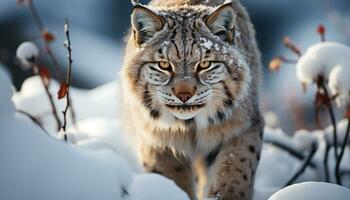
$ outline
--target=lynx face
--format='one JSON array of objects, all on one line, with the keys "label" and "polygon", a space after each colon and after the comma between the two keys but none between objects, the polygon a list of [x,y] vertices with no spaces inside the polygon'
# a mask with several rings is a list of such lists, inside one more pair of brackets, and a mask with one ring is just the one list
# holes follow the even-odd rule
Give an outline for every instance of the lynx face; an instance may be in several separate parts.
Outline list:
[{"label": "lynx face", "polygon": [[176,119],[183,120],[198,118],[205,124],[216,123],[224,120],[230,116],[234,108],[244,99],[250,80],[250,73],[244,57],[235,46],[235,24],[236,15],[231,5],[227,4],[217,8],[194,6],[179,10],[164,10],[160,8],[148,8],[139,6],[135,7],[132,17],[133,32],[132,37],[137,51],[133,56],[129,65],[126,69],[131,87],[154,119],[170,118],[165,114],[170,112]]}]

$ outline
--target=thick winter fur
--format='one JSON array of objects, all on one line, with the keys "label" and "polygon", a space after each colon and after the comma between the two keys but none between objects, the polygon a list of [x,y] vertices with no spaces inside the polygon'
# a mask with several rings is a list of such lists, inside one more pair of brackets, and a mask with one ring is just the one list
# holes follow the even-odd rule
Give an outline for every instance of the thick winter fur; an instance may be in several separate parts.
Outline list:
[{"label": "thick winter fur", "polygon": [[255,172],[260,156],[263,124],[258,105],[258,89],[261,77],[260,57],[255,40],[255,33],[245,10],[238,1],[228,2],[217,0],[154,0],[147,6],[136,5],[131,18],[132,28],[127,44],[122,72],[123,94],[125,114],[125,131],[137,138],[139,154],[146,171],[162,174],[174,180],[179,187],[186,191],[191,199],[214,198],[224,200],[243,199],[252,199]]}]

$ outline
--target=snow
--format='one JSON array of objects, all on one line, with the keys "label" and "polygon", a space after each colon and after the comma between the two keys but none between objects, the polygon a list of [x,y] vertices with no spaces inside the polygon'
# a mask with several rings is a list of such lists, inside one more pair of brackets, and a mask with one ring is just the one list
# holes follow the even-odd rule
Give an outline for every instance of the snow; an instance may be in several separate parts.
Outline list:
[{"label": "snow", "polygon": [[39,50],[37,46],[33,43],[29,41],[25,41],[27,42],[23,42],[17,49],[16,54],[17,57],[20,61],[22,65],[23,69],[27,70],[30,69],[33,63],[32,62],[36,60],[38,58],[39,54]]},{"label": "snow", "polygon": [[309,47],[306,52],[299,60],[297,64],[297,76],[300,82],[304,84],[308,85],[315,81],[318,76],[322,75],[328,80],[329,73],[333,68],[337,66],[341,66],[348,67],[348,59],[350,56],[350,47],[340,43],[334,42],[328,41],[330,42],[323,42],[315,44]]},{"label": "snow", "polygon": [[278,192],[268,199],[269,200],[311,200],[315,199],[320,200],[328,200],[332,199],[341,200],[348,200],[350,196],[350,190],[344,187],[338,185],[326,183],[314,182],[306,182],[304,183],[296,184],[285,188],[282,190]]},{"label": "snow", "polygon": [[212,41],[208,39],[204,38],[200,38],[201,44],[201,46],[205,47],[207,49],[211,49],[213,46],[214,45]]},{"label": "snow", "polygon": [[[1,85],[0,90],[1,94],[0,97],[1,99],[0,110],[0,119],[6,117],[8,116],[6,115],[13,115],[15,112],[14,106],[12,100],[11,102],[11,97],[13,94],[13,87],[12,87],[10,79],[6,71],[0,65],[0,81]],[[1,114],[1,113],[5,113],[3,114]]]},{"label": "snow", "polygon": [[[283,151],[275,146],[270,144],[272,142],[276,142],[292,149],[296,149],[300,154],[304,152],[297,148],[301,145],[299,139],[294,137],[289,136],[280,129],[275,129],[267,127],[264,132],[264,140],[269,142],[264,144],[263,148],[255,182],[255,193],[254,200],[263,200],[267,199],[274,193],[281,189],[287,182],[291,178],[293,174],[301,165],[301,161],[290,155],[287,152]],[[300,176],[297,182],[312,180],[319,180],[319,174],[317,170],[309,168],[307,168],[305,172],[302,176]]]},{"label": "snow", "polygon": [[280,127],[280,122],[277,115],[273,112],[271,111],[267,111],[269,112],[265,112],[264,115],[265,124],[267,127],[276,128]]},{"label": "snow", "polygon": [[[102,199],[106,200],[125,199],[144,199],[138,197],[145,197],[145,199],[155,199],[166,194],[172,195],[170,199],[187,199],[186,194],[177,187],[172,181],[154,174],[150,174],[145,177],[136,174],[128,162],[118,154],[130,159],[133,155],[129,147],[130,155],[126,151],[126,142],[120,139],[118,132],[114,135],[111,134],[120,127],[116,121],[112,122],[112,118],[103,121],[96,119],[83,120],[78,123],[76,130],[70,129],[69,136],[71,144],[60,141],[47,135],[37,126],[30,121],[15,113],[14,104],[10,101],[13,91],[9,77],[1,67],[0,69],[0,103],[0,126],[1,130],[0,151],[0,161],[1,165],[0,176],[0,199],[31,199],[40,200],[49,199],[54,200],[69,199]],[[30,91],[22,91],[24,104],[17,95],[17,102],[23,106],[26,102],[32,111],[37,110],[30,106],[28,97],[35,101],[40,98],[45,99],[42,91],[29,90]],[[37,76],[30,80],[36,86]],[[92,94],[104,90],[98,87]],[[25,88],[34,89],[29,86],[31,82],[27,82]],[[162,194],[156,194],[155,190],[167,192]],[[85,104],[88,108],[93,109],[91,105]],[[151,182],[154,189],[149,190]],[[38,108],[47,106],[38,104]],[[115,143],[109,145],[108,142],[113,142],[113,138]],[[92,93],[86,92],[87,97]],[[39,86],[38,90],[43,90]]]},{"label": "snow", "polygon": [[[74,107],[78,112],[76,117],[78,121],[92,117],[97,118],[101,117],[104,118],[116,118],[119,111],[120,99],[118,96],[120,82],[114,81],[98,87],[91,91],[73,88],[72,97],[72,103]],[[20,92],[15,93],[12,99],[18,110],[22,110],[32,114],[32,115],[41,117],[45,126],[49,130],[55,130],[55,120],[50,114],[50,105],[46,98],[42,83],[39,76],[33,76],[25,81],[22,86]],[[59,84],[53,80],[50,85],[50,92],[55,97],[59,88]],[[54,98],[55,102],[59,109],[57,110],[62,111],[64,108],[64,101],[59,101],[57,98]]]},{"label": "snow", "polygon": [[331,72],[329,76],[329,87],[333,95],[338,95],[336,99],[337,105],[340,106],[345,106],[350,105],[350,77],[349,79],[350,71],[350,64],[349,62],[346,66],[340,65],[336,66]]},{"label": "snow", "polygon": [[306,130],[300,130],[294,133],[294,138],[293,138],[296,143],[296,149],[300,150],[301,151],[309,150],[313,143],[314,144],[318,144],[318,141],[316,136],[314,135],[316,134],[310,134],[310,132]]},{"label": "snow", "polygon": [[[162,176],[155,174],[145,174],[136,176],[130,188],[131,195],[130,196],[130,200],[166,200],[189,200],[189,197],[181,190],[177,187],[173,181],[170,181]],[[162,185],[161,191],[160,188],[156,185]]]},{"label": "snow", "polygon": [[[348,120],[346,119],[344,119],[337,123],[337,128],[338,144],[341,145],[342,145],[343,142],[345,137],[346,131],[348,124]],[[326,141],[327,141],[331,144],[333,144],[333,126],[330,126],[325,129],[325,137]],[[349,137],[347,142],[350,143],[350,139]]]},{"label": "snow", "polygon": [[134,171],[141,172],[142,170],[140,163],[138,161],[136,152],[131,140],[125,137],[127,135],[122,134],[120,121],[110,118],[111,119],[99,117],[101,118],[91,118],[79,121],[77,125],[69,130],[68,138],[69,142],[78,146],[85,149],[93,151],[101,149],[107,149],[116,154],[122,157],[129,163],[131,167]]},{"label": "snow", "polygon": [[127,167],[126,162],[116,156],[112,158],[107,159],[101,154],[90,155],[83,151],[53,139],[48,136],[39,128],[29,121],[21,119],[14,115],[14,106],[10,101],[11,92],[10,81],[8,77],[1,68],[0,73],[1,94],[0,101],[5,103],[0,103],[1,117],[0,126],[1,130],[0,153],[1,166],[0,175],[1,179],[0,184],[0,199],[75,199],[78,197],[81,199],[114,199],[121,195],[120,187],[125,185],[125,187],[132,181],[131,176],[125,177],[132,173]]}]

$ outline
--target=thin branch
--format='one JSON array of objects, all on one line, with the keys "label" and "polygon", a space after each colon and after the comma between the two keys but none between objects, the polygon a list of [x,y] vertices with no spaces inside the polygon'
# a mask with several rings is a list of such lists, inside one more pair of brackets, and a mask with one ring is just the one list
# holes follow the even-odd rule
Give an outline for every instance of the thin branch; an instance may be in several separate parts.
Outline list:
[{"label": "thin branch", "polygon": [[47,135],[50,135],[45,129],[41,123],[38,119],[27,112],[21,110],[17,110],[17,112],[22,114],[26,116],[32,120],[32,122],[39,126]]},{"label": "thin branch", "polygon": [[[331,97],[330,96],[327,88],[324,82],[324,79],[323,79],[319,81],[319,84],[323,91],[325,95],[330,101],[326,104],[331,120],[333,128],[333,140],[334,152],[334,156],[337,164],[338,160],[338,144],[337,127],[336,120],[334,112],[331,101]],[[336,176],[339,175],[339,172],[337,172],[337,168],[335,168],[336,180],[337,183],[340,182],[340,176]]]},{"label": "thin branch", "polygon": [[57,79],[60,80],[62,79],[62,73],[61,73],[59,64],[50,46],[49,42],[45,39],[44,34],[46,30],[41,18],[40,15],[39,15],[34,3],[32,0],[28,0],[28,6],[35,22],[35,23],[38,28],[41,36],[41,38],[44,44],[44,48],[51,60],[56,72]]},{"label": "thin branch", "polygon": [[69,27],[69,23],[67,17],[65,23],[64,27],[64,31],[66,36],[65,47],[67,48],[68,54],[68,64],[69,62],[68,69],[66,79],[67,90],[66,97],[66,106],[64,110],[62,111],[64,119],[64,121],[62,127],[62,128],[64,132],[66,131],[67,121],[67,113],[69,108],[70,108],[72,116],[73,123],[75,124],[75,114],[73,110],[70,95],[69,90],[71,82],[72,76],[72,62],[73,64],[72,55],[72,51],[70,38]]},{"label": "thin branch", "polygon": [[336,178],[337,184],[342,185],[341,177],[340,172],[340,166],[345,150],[345,149],[348,141],[350,129],[350,117],[348,120],[348,125],[346,131],[345,137],[343,142],[339,156],[336,163]]},{"label": "thin branch", "polygon": [[296,172],[290,179],[286,184],[285,187],[286,187],[294,183],[300,176],[305,170],[306,168],[310,163],[317,149],[317,144],[315,143],[313,143],[311,147],[310,151],[308,155],[301,166]]},{"label": "thin branch", "polygon": [[280,57],[280,58],[284,63],[289,64],[297,64],[298,60],[288,58],[281,56]]},{"label": "thin branch", "polygon": [[55,119],[57,126],[57,131],[59,131],[61,126],[61,122],[58,116],[57,110],[53,100],[53,98],[49,90],[49,88],[43,77],[39,74],[39,70],[37,65],[33,65],[33,71],[35,75],[39,76],[44,87],[45,91],[46,94],[49,100],[50,105],[51,107],[52,113]]},{"label": "thin branch", "polygon": [[324,168],[325,182],[330,182],[329,171],[328,161],[329,159],[329,153],[331,146],[332,145],[328,144],[327,140],[326,142],[326,148],[324,153],[324,157],[323,164]]},{"label": "thin branch", "polygon": [[287,48],[292,52],[298,56],[300,58],[302,55],[300,48],[288,37],[287,36],[283,38],[283,43],[285,46]]},{"label": "thin branch", "polygon": [[[298,151],[287,146],[281,143],[279,143],[275,141],[265,141],[263,142],[268,143],[282,150],[287,152],[288,153],[292,156],[299,160],[303,161],[305,159],[305,155],[304,155]],[[311,163],[310,161],[309,166],[314,169],[316,168],[316,163],[315,165],[312,161]]]}]

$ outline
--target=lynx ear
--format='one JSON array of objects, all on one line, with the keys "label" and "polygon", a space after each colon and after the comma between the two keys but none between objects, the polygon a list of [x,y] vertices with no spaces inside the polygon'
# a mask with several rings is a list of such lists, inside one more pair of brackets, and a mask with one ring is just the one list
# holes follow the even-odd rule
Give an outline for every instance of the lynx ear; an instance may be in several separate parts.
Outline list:
[{"label": "lynx ear", "polygon": [[159,31],[163,28],[164,24],[163,18],[159,16],[155,13],[149,9],[143,6],[135,6],[131,18],[134,36],[134,38],[137,44],[140,45],[146,42],[153,37],[155,33]]},{"label": "lynx ear", "polygon": [[231,42],[233,39],[234,28],[237,16],[233,8],[231,3],[227,3],[217,8],[205,19],[205,22],[208,27],[213,33],[214,34],[218,36],[225,41]]}]

